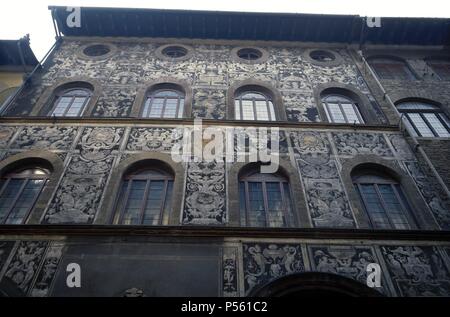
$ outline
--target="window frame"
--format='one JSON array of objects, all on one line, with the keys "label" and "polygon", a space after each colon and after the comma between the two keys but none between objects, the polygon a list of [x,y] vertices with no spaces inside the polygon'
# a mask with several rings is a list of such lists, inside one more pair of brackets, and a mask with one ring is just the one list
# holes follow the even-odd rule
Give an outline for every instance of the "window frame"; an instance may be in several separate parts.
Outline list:
[{"label": "window frame", "polygon": [[[0,179],[5,182],[0,186],[0,198],[12,179],[19,179],[23,181],[11,204],[8,208],[8,210],[5,214],[4,220],[0,221],[0,224],[7,224],[6,222],[11,214],[23,192],[25,188],[28,184],[30,180],[41,180],[43,181],[24,215],[20,224],[24,224],[26,222],[35,206],[42,192],[46,185],[49,181],[51,173],[48,169],[38,166],[27,166],[17,169],[3,175]],[[31,170],[39,170],[43,172],[43,174],[30,174],[26,172]]]},{"label": "window frame", "polygon": [[[158,224],[155,226],[161,226],[164,222],[164,217],[166,206],[168,202],[168,196],[170,196],[170,208],[173,209],[173,193],[175,177],[165,170],[158,168],[150,167],[148,168],[142,168],[134,171],[134,172],[126,174],[121,180],[119,190],[119,195],[114,208],[115,212],[113,220],[115,224],[122,225],[144,225],[145,214],[145,210],[147,206],[150,189],[150,185],[152,181],[164,181],[159,212]],[[140,201],[141,204],[139,216],[140,220],[138,224],[125,224],[123,223],[132,186],[133,181],[146,181],[144,190],[144,194]],[[160,175],[144,175],[146,171],[158,172]],[[172,192],[168,194],[169,181],[172,183]],[[119,200],[120,194],[124,194],[122,204]],[[124,190],[124,181],[128,182],[126,189]],[[167,212],[171,214],[172,210],[169,210]]]},{"label": "window frame", "polygon": [[[151,119],[180,119],[185,118],[186,94],[181,90],[174,87],[167,88],[159,88],[152,90],[146,92],[141,112],[140,113],[140,118]],[[177,100],[175,115],[174,117],[164,117],[166,107],[168,99]],[[159,117],[150,117],[151,110],[155,99],[163,99],[163,104],[160,115]],[[166,91],[175,92],[177,95],[177,97],[166,97],[168,96],[161,97],[157,97],[157,94]],[[145,113],[147,106],[147,102],[148,104],[147,114],[148,115],[144,116],[144,111]],[[182,105],[181,117],[179,116],[179,112]]]},{"label": "window frame", "polygon": [[[388,230],[411,230],[417,228],[417,223],[413,216],[413,212],[400,183],[386,175],[368,170],[370,171],[361,172],[352,178],[352,182],[358,195],[364,209],[368,217],[371,227],[375,229]],[[401,229],[396,228],[394,223],[392,220],[392,216],[380,191],[379,185],[389,185],[400,207],[403,217],[407,220],[406,224],[408,228],[404,229],[400,228]],[[367,198],[361,189],[362,185],[369,185],[373,187],[376,194],[378,202],[383,209],[382,212],[387,220],[390,228],[381,228],[376,226],[373,217],[373,212],[370,212],[368,206]]]},{"label": "window frame", "polygon": [[263,51],[262,53],[259,49],[247,47],[243,47],[245,48],[240,48],[236,53],[238,57],[239,58],[248,61],[256,61],[262,58],[263,56]]},{"label": "window frame", "polygon": [[[417,80],[417,77],[410,67],[408,65],[406,61],[395,58],[385,57],[381,57],[377,58],[373,58],[369,59],[369,63],[375,72],[378,78],[385,80]],[[393,66],[400,68],[402,68],[402,72],[394,71]],[[387,72],[390,75],[386,76],[382,74]]]},{"label": "window frame", "polygon": [[[93,95],[93,91],[88,88],[82,87],[72,87],[64,89],[60,92],[55,93],[55,95],[52,107],[49,112],[49,116],[54,117],[81,117],[85,111]],[[72,106],[75,99],[81,97],[85,98],[83,103],[76,115],[72,116],[66,116]],[[62,98],[71,98],[69,104],[65,107],[62,115],[56,116],[54,113],[58,106]],[[79,95],[73,94],[72,96],[67,94],[71,92],[76,90],[81,90],[86,92],[86,95]]]},{"label": "window frame", "polygon": [[331,97],[338,97],[346,99],[352,106],[353,110],[358,118],[359,122],[356,123],[357,124],[366,124],[366,123],[359,109],[358,103],[353,100],[353,99],[341,94],[327,94],[323,96],[320,98],[326,115],[329,122],[332,123],[355,124],[354,122],[350,122],[348,119],[347,114],[342,106],[342,101],[337,102],[339,109],[341,113],[344,118],[345,122],[337,122],[332,118],[331,113],[327,99]]},{"label": "window frame", "polygon": [[[247,90],[243,90],[237,93],[234,98],[234,114],[235,120],[239,120],[244,121],[248,120],[263,121],[277,121],[277,114],[275,109],[275,105],[272,97],[266,93],[252,89]],[[266,101],[266,107],[267,113],[269,120],[258,120],[257,116],[257,112],[256,101]],[[253,119],[243,119],[243,101],[252,101],[252,109]],[[260,99],[253,98],[243,99],[242,97],[250,94],[256,94],[265,97]],[[238,108],[236,104],[236,103],[238,103]],[[237,115],[239,112],[239,118]],[[273,118],[271,117],[273,112]],[[272,110],[270,107],[271,104]]]},{"label": "window frame", "polygon": [[[399,112],[404,115],[407,120],[409,124],[414,130],[418,137],[422,137],[424,138],[428,137],[437,138],[449,138],[450,136],[440,136],[439,134],[433,126],[429,121],[424,114],[429,113],[434,114],[435,116],[450,135],[450,120],[444,111],[436,104],[422,101],[413,101],[404,101],[396,103],[396,108],[409,102],[418,102],[424,104],[429,105],[434,107],[434,109],[398,109]],[[422,134],[409,114],[418,114],[423,121],[427,126],[430,131],[432,132],[433,136],[422,136]],[[445,116],[447,119],[447,123],[446,120],[441,116]]]},{"label": "window frame", "polygon": [[[161,50],[161,53],[166,57],[172,59],[179,59],[184,57],[187,56],[189,50],[184,47],[179,45],[170,45],[165,47]],[[174,57],[172,54],[173,52],[176,53]]]},{"label": "window frame", "polygon": [[[294,205],[292,191],[290,184],[289,179],[277,173],[273,174],[265,174],[259,173],[254,170],[238,178],[239,208],[241,213],[243,208],[245,215],[240,215],[241,223],[244,218],[245,220],[245,226],[252,227],[256,226],[251,225],[249,219],[250,206],[249,183],[261,183],[261,192],[263,200],[264,214],[265,223],[264,228],[287,228],[296,226],[296,222],[294,214]],[[283,224],[281,227],[273,227],[269,226],[270,222],[269,215],[269,207],[267,189],[267,183],[278,183],[278,188],[279,186],[281,196],[283,209],[282,208]],[[244,202],[241,201],[241,190],[244,190]],[[289,193],[289,197],[286,197],[286,192],[285,185],[287,185],[287,189]]]}]

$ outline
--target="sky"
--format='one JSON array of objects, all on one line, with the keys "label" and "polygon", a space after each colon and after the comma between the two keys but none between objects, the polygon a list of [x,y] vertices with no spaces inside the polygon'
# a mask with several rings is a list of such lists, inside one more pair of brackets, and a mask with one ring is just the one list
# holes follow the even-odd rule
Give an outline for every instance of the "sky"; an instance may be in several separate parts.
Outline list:
[{"label": "sky", "polygon": [[26,34],[30,34],[32,48],[39,61],[54,43],[55,35],[48,6],[52,5],[67,6],[120,7],[170,9],[259,12],[317,13],[322,14],[356,14],[361,16],[382,17],[431,17],[450,18],[450,0],[444,0],[309,0],[172,0],[168,1],[156,0],[4,0],[0,13],[0,39],[19,39]]}]

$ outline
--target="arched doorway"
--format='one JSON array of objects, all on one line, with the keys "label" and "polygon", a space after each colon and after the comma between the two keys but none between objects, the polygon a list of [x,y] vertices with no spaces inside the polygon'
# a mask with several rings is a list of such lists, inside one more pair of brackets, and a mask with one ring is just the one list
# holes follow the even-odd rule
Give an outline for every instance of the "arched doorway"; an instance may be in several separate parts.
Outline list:
[{"label": "arched doorway", "polygon": [[250,297],[378,297],[383,296],[380,292],[352,279],[329,273],[311,272],[306,272],[282,277],[252,290],[249,294]]}]

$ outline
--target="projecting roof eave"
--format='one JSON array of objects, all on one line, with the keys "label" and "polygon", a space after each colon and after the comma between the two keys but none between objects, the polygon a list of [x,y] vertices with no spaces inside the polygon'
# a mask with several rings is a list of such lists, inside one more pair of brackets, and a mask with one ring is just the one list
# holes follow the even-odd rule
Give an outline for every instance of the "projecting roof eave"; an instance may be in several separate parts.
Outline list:
[{"label": "projecting roof eave", "polygon": [[[28,70],[33,68],[39,63],[33,52],[30,46],[28,37],[23,38],[18,40],[0,40],[0,70],[5,71],[16,71],[20,69],[24,69]],[[23,54],[23,60],[22,62],[21,54]]]},{"label": "projecting roof eave", "polygon": [[69,27],[66,22],[67,18],[70,13],[65,7],[53,6],[48,8],[53,12],[59,31],[66,36],[119,37],[136,37],[241,40],[317,42],[356,44],[362,41],[367,44],[406,45],[450,45],[450,19],[426,18],[381,18],[382,28],[369,28],[364,25],[364,18],[353,15],[333,15],[278,13],[230,12],[177,10],[114,8],[99,8],[85,7],[81,8],[81,27]]}]

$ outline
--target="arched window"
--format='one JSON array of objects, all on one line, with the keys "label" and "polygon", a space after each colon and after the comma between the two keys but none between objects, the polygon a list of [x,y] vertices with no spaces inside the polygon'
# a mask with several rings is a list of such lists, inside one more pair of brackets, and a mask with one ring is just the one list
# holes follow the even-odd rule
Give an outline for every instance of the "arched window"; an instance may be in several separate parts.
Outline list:
[{"label": "arched window", "polygon": [[440,80],[450,80],[450,60],[442,59],[429,59],[431,60],[427,60],[427,64],[431,67],[434,73],[437,74]]},{"label": "arched window", "polygon": [[143,109],[141,113],[141,117],[148,118],[182,118],[184,113],[185,94],[179,90],[174,87],[152,90],[147,93]]},{"label": "arched window", "polygon": [[363,124],[364,121],[360,113],[358,108],[358,104],[351,99],[343,95],[337,94],[327,94],[322,97],[322,102],[329,122],[340,123],[352,123]]},{"label": "arched window", "polygon": [[410,229],[412,221],[411,216],[410,207],[403,192],[399,183],[388,175],[377,171],[364,169],[352,174],[352,178],[355,188],[359,195],[362,203],[369,217],[371,223],[374,228],[381,229]]},{"label": "arched window", "polygon": [[48,179],[50,172],[46,169],[33,166],[13,170],[0,178],[0,224],[20,224],[24,223],[34,206],[42,190]]},{"label": "arched window", "polygon": [[411,100],[397,103],[397,109],[407,118],[406,124],[409,124],[418,137],[450,137],[450,120],[440,108],[439,106],[419,100]]},{"label": "arched window", "polygon": [[172,196],[174,177],[170,172],[163,168],[142,168],[126,175],[123,179],[121,188],[116,208],[116,216],[115,223],[127,225],[161,225],[169,215],[172,207]]},{"label": "arched window", "polygon": [[397,80],[414,80],[415,76],[405,62],[399,59],[391,58],[373,58],[368,60],[377,75],[380,79]]},{"label": "arched window", "polygon": [[92,90],[85,88],[78,88],[74,88],[66,89],[56,93],[55,96],[56,98],[52,109],[50,112],[50,116],[72,117],[76,117],[81,116],[86,107],[89,102],[92,95]]},{"label": "arched window", "polygon": [[245,90],[240,92],[236,94],[235,99],[235,118],[238,120],[253,120],[272,121],[276,120],[276,118],[273,101],[271,97],[267,94],[257,91],[249,90]]},{"label": "arched window", "polygon": [[239,191],[241,223],[254,227],[293,227],[295,224],[294,220],[290,188],[288,179],[279,173],[272,174],[264,173],[260,173],[258,166],[249,170],[239,177]]}]

